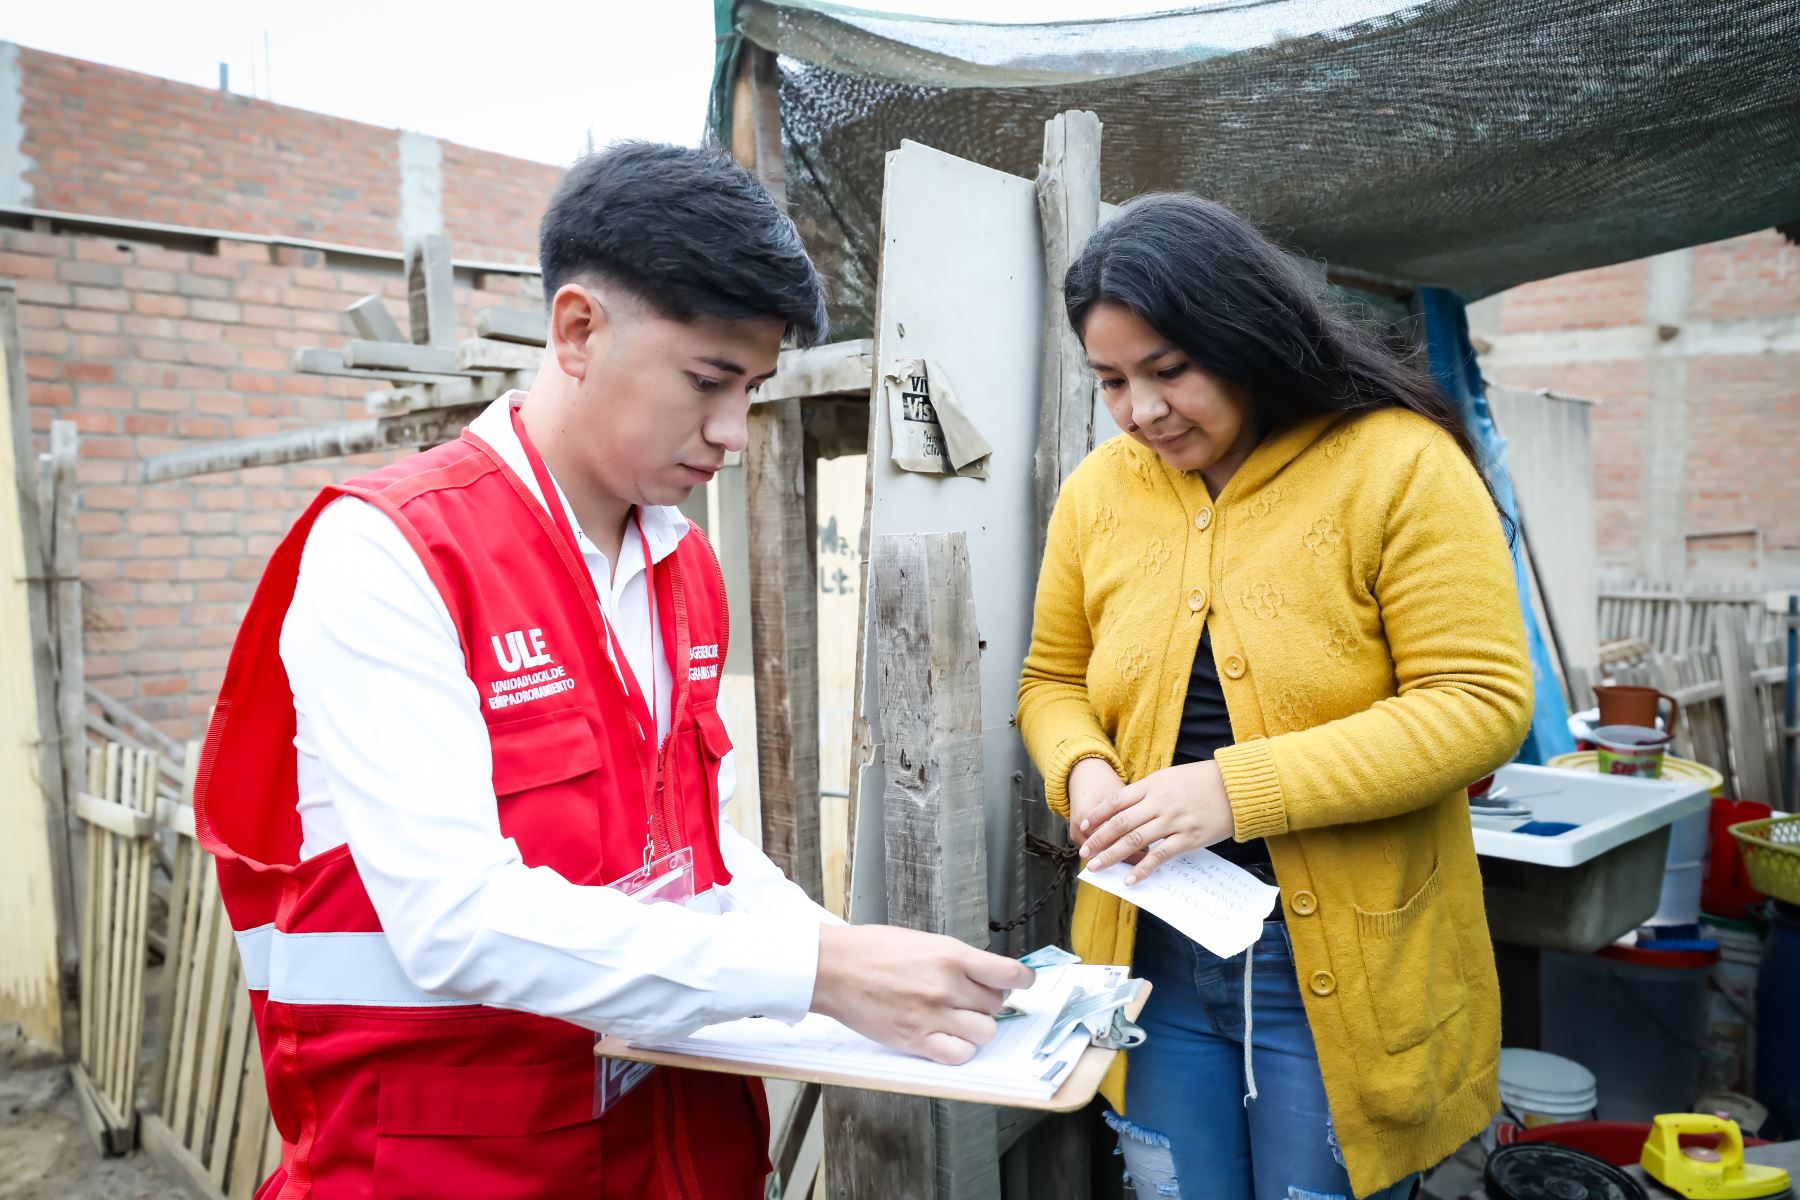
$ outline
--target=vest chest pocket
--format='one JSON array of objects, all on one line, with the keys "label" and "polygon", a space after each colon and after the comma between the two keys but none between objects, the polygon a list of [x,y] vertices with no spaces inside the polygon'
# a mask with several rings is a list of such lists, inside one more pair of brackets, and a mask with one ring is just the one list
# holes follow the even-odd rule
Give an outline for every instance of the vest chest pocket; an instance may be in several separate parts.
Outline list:
[{"label": "vest chest pocket", "polygon": [[502,835],[514,840],[526,865],[549,867],[575,883],[594,883],[605,868],[606,772],[597,735],[581,710],[556,710],[490,726],[494,786]]},{"label": "vest chest pocket", "polygon": [[600,769],[601,757],[598,742],[584,712],[567,708],[489,726],[489,734],[492,750],[494,791],[502,797],[569,780]]}]

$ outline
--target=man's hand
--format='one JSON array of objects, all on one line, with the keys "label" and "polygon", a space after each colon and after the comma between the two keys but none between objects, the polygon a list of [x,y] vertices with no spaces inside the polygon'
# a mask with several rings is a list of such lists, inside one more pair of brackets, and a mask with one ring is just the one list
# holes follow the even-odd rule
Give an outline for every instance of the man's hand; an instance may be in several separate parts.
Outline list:
[{"label": "man's hand", "polygon": [[1079,850],[1092,870],[1102,870],[1122,860],[1137,863],[1126,883],[1137,883],[1163,863],[1195,849],[1208,847],[1231,836],[1236,824],[1217,764],[1209,760],[1167,768],[1122,788],[1087,812],[1071,831],[1076,838],[1087,837]]},{"label": "man's hand", "polygon": [[1035,972],[1014,960],[977,950],[950,937],[887,926],[825,926],[820,927],[819,964],[811,1008],[880,1043],[952,1066],[965,1062],[996,1035],[994,1015],[1003,1007],[1006,991],[1031,986]]}]

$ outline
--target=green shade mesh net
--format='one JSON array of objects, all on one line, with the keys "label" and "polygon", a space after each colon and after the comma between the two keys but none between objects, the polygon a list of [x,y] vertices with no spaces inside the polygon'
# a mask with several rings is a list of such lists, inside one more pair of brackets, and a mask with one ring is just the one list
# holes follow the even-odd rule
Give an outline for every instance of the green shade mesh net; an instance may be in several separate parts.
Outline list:
[{"label": "green shade mesh net", "polygon": [[1522,282],[1720,239],[1800,220],[1800,0],[1311,0],[1237,0],[1152,15],[1028,26],[923,19],[818,3],[720,0],[712,137],[728,142],[732,71],[746,41],[777,52],[789,206],[831,283],[835,338],[865,335],[873,308],[884,156],[907,138],[1023,177],[1036,174],[1045,120],[1066,109],[1093,109],[1102,121],[1102,197],[1117,202],[1147,191],[1186,189],[1226,202],[1290,247],[1339,269],[1403,286],[1438,284],[1473,299]]}]

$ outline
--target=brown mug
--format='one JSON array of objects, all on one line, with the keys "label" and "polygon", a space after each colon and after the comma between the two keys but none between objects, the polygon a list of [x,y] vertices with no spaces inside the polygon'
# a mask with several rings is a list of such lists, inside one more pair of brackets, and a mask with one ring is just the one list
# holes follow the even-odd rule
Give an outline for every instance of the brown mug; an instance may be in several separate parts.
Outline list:
[{"label": "brown mug", "polygon": [[1673,735],[1679,711],[1679,702],[1672,696],[1649,686],[1603,685],[1593,688],[1599,707],[1598,726],[1627,725],[1654,729],[1662,702],[1667,701],[1669,711],[1662,726],[1665,732]]}]

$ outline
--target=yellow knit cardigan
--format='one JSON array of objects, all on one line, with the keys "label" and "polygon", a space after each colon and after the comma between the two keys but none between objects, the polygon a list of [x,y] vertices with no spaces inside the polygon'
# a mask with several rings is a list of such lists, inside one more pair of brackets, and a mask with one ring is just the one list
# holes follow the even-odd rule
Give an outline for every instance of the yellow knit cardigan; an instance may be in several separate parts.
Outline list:
[{"label": "yellow knit cardigan", "polygon": [[[1361,415],[1316,417],[1264,440],[1215,499],[1199,475],[1170,470],[1148,449],[1123,436],[1099,446],[1065,483],[1051,520],[1019,700],[1019,724],[1055,811],[1067,817],[1069,771],[1080,758],[1102,757],[1129,782],[1170,764],[1201,629],[1208,624],[1236,744],[1216,754],[1241,841],[1266,837],[1287,914],[1296,967],[1340,1143],[1359,1196],[1441,1161],[1484,1126],[1498,1107],[1499,992],[1463,788],[1513,755],[1528,729],[1534,691],[1508,545],[1479,475],[1449,436],[1418,415],[1391,408]],[[1084,884],[1076,902],[1073,949],[1089,962],[1130,963],[1137,909]],[[1123,1113],[1123,1060],[1103,1093]]]}]

